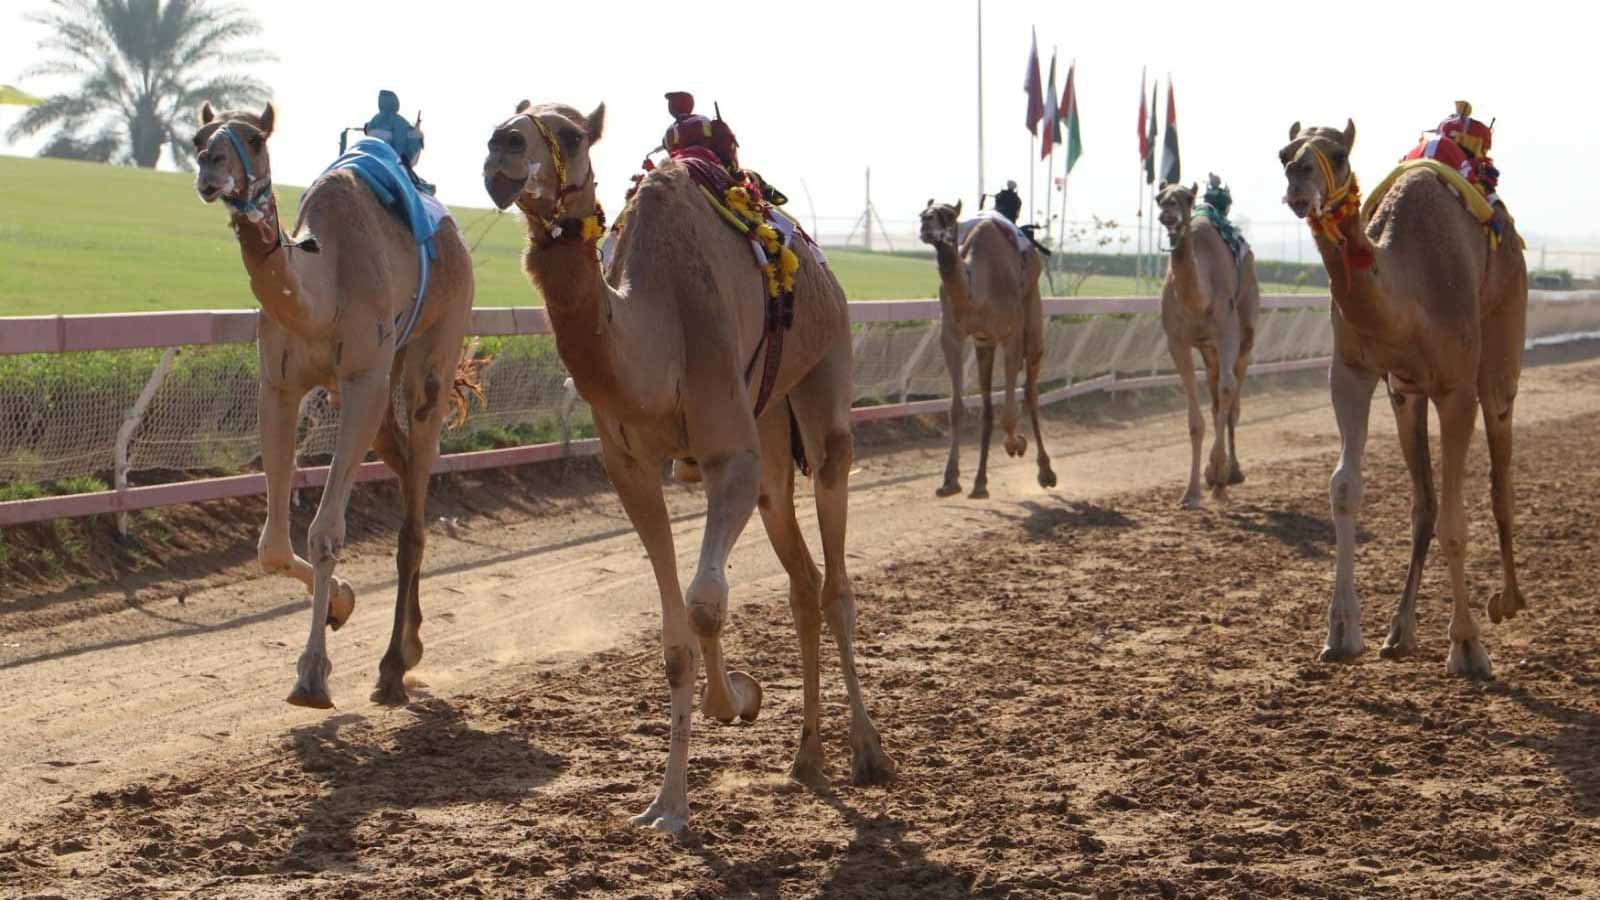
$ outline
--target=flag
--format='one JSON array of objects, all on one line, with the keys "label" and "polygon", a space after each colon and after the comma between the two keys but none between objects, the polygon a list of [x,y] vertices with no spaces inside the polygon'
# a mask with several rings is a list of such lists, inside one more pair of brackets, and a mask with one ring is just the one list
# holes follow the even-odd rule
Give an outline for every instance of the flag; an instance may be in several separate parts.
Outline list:
[{"label": "flag", "polygon": [[[1144,136],[1144,184],[1155,184],[1155,108],[1157,104],[1155,100],[1162,90],[1159,85],[1150,85],[1150,128],[1149,135]],[[1139,98],[1139,102],[1144,102],[1144,98]]]},{"label": "flag", "polygon": [[1178,184],[1181,179],[1181,168],[1176,120],[1175,103],[1172,83],[1169,76],[1167,102],[1166,125],[1161,164],[1161,179],[1167,183]]},{"label": "flag", "polygon": [[1078,105],[1075,90],[1075,62],[1069,65],[1066,83],[1061,104],[1061,118],[1066,122],[1066,138],[1067,150],[1066,173],[1070,172],[1082,153],[1082,147]]},{"label": "flag", "polygon": [[1029,57],[1024,85],[1028,98],[1026,125],[1031,134],[1038,135],[1037,126],[1044,113],[1043,90],[1040,75],[1036,35],[1035,31]]},{"label": "flag", "polygon": [[1146,132],[1147,124],[1147,108],[1145,94],[1145,90],[1147,79],[1147,72],[1142,69],[1141,76],[1140,103],[1138,117],[1137,136],[1139,144],[1139,157],[1142,163],[1150,156],[1151,142]]},{"label": "flag", "polygon": [[1055,56],[1053,52],[1049,72],[1043,117],[1044,129],[1041,148],[1041,160],[1048,158],[1054,146],[1061,142],[1060,121],[1060,110],[1056,101]]},{"label": "flag", "polygon": [[0,105],[39,106],[43,101],[10,85],[0,85]]}]

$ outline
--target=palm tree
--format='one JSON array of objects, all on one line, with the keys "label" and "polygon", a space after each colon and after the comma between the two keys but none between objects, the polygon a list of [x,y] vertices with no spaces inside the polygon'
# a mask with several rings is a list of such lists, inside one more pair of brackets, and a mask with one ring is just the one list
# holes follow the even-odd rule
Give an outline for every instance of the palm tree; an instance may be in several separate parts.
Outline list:
[{"label": "palm tree", "polygon": [[187,148],[195,109],[206,99],[224,107],[260,103],[268,97],[265,86],[238,71],[239,67],[272,59],[271,54],[230,46],[261,31],[257,21],[237,6],[201,0],[54,0],[46,9],[28,14],[27,19],[51,30],[40,46],[51,55],[26,74],[74,78],[79,81],[72,91],[56,94],[28,110],[7,133],[12,141],[56,126],[52,147],[87,145],[113,140],[120,160],[153,169],[166,145],[175,164],[186,168],[191,165]]}]

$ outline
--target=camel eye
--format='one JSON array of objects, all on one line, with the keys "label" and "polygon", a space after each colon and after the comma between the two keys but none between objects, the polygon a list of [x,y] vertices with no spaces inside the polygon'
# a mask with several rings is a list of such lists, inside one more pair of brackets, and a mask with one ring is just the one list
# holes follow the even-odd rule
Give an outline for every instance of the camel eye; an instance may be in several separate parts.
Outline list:
[{"label": "camel eye", "polygon": [[249,144],[253,150],[259,152],[264,147],[264,139],[259,135],[254,135],[249,140]]}]

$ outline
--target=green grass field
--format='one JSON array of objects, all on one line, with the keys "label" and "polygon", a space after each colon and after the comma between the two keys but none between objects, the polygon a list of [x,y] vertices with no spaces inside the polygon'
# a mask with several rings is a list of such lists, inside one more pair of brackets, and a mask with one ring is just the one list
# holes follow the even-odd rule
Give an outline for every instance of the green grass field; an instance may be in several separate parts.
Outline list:
[{"label": "green grass field", "polygon": [[[254,307],[223,208],[201,204],[192,189],[192,176],[106,165],[0,156],[0,316]],[[487,230],[475,253],[478,307],[539,304],[520,267],[522,228],[516,217],[481,208],[456,208],[456,219],[471,243]],[[829,250],[830,264],[852,300],[934,297],[938,281],[930,257]],[[1134,293],[1130,278],[1095,276],[1079,292],[1086,295],[1116,296]],[[296,208],[302,189],[280,185],[278,200],[288,218]]]}]

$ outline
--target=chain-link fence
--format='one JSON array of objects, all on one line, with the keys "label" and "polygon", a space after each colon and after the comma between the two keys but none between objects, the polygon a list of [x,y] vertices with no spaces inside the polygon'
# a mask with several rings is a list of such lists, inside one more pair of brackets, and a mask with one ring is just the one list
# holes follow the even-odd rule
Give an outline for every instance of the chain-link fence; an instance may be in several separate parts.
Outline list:
[{"label": "chain-link fence", "polygon": [[[130,473],[146,473],[140,480],[181,481],[259,471],[257,356],[252,343],[254,313],[197,313],[151,316],[75,317],[8,321],[27,325],[0,342],[0,411],[0,487],[85,478],[106,479],[125,489]],[[539,310],[484,310],[475,312],[476,351],[493,359],[480,375],[489,402],[443,436],[445,453],[563,444],[590,434],[590,418],[571,387]],[[1105,378],[1147,380],[1173,372],[1155,298],[1048,299],[1041,390],[1063,397],[1062,388]],[[947,403],[951,384],[940,342],[937,301],[854,302],[855,404],[875,418],[935,410]],[[1326,297],[1281,296],[1265,298],[1253,359],[1258,372],[1325,359],[1332,347]],[[1600,292],[1535,292],[1529,315],[1529,342],[1562,336],[1600,334]],[[303,402],[298,449],[303,463],[330,454],[339,413],[320,389]],[[964,360],[966,394],[978,389],[975,362],[969,344]],[[31,345],[76,352],[17,353]],[[26,521],[14,513],[0,516],[0,523]],[[472,465],[495,464],[488,456]],[[501,465],[531,458],[524,454]]]}]

